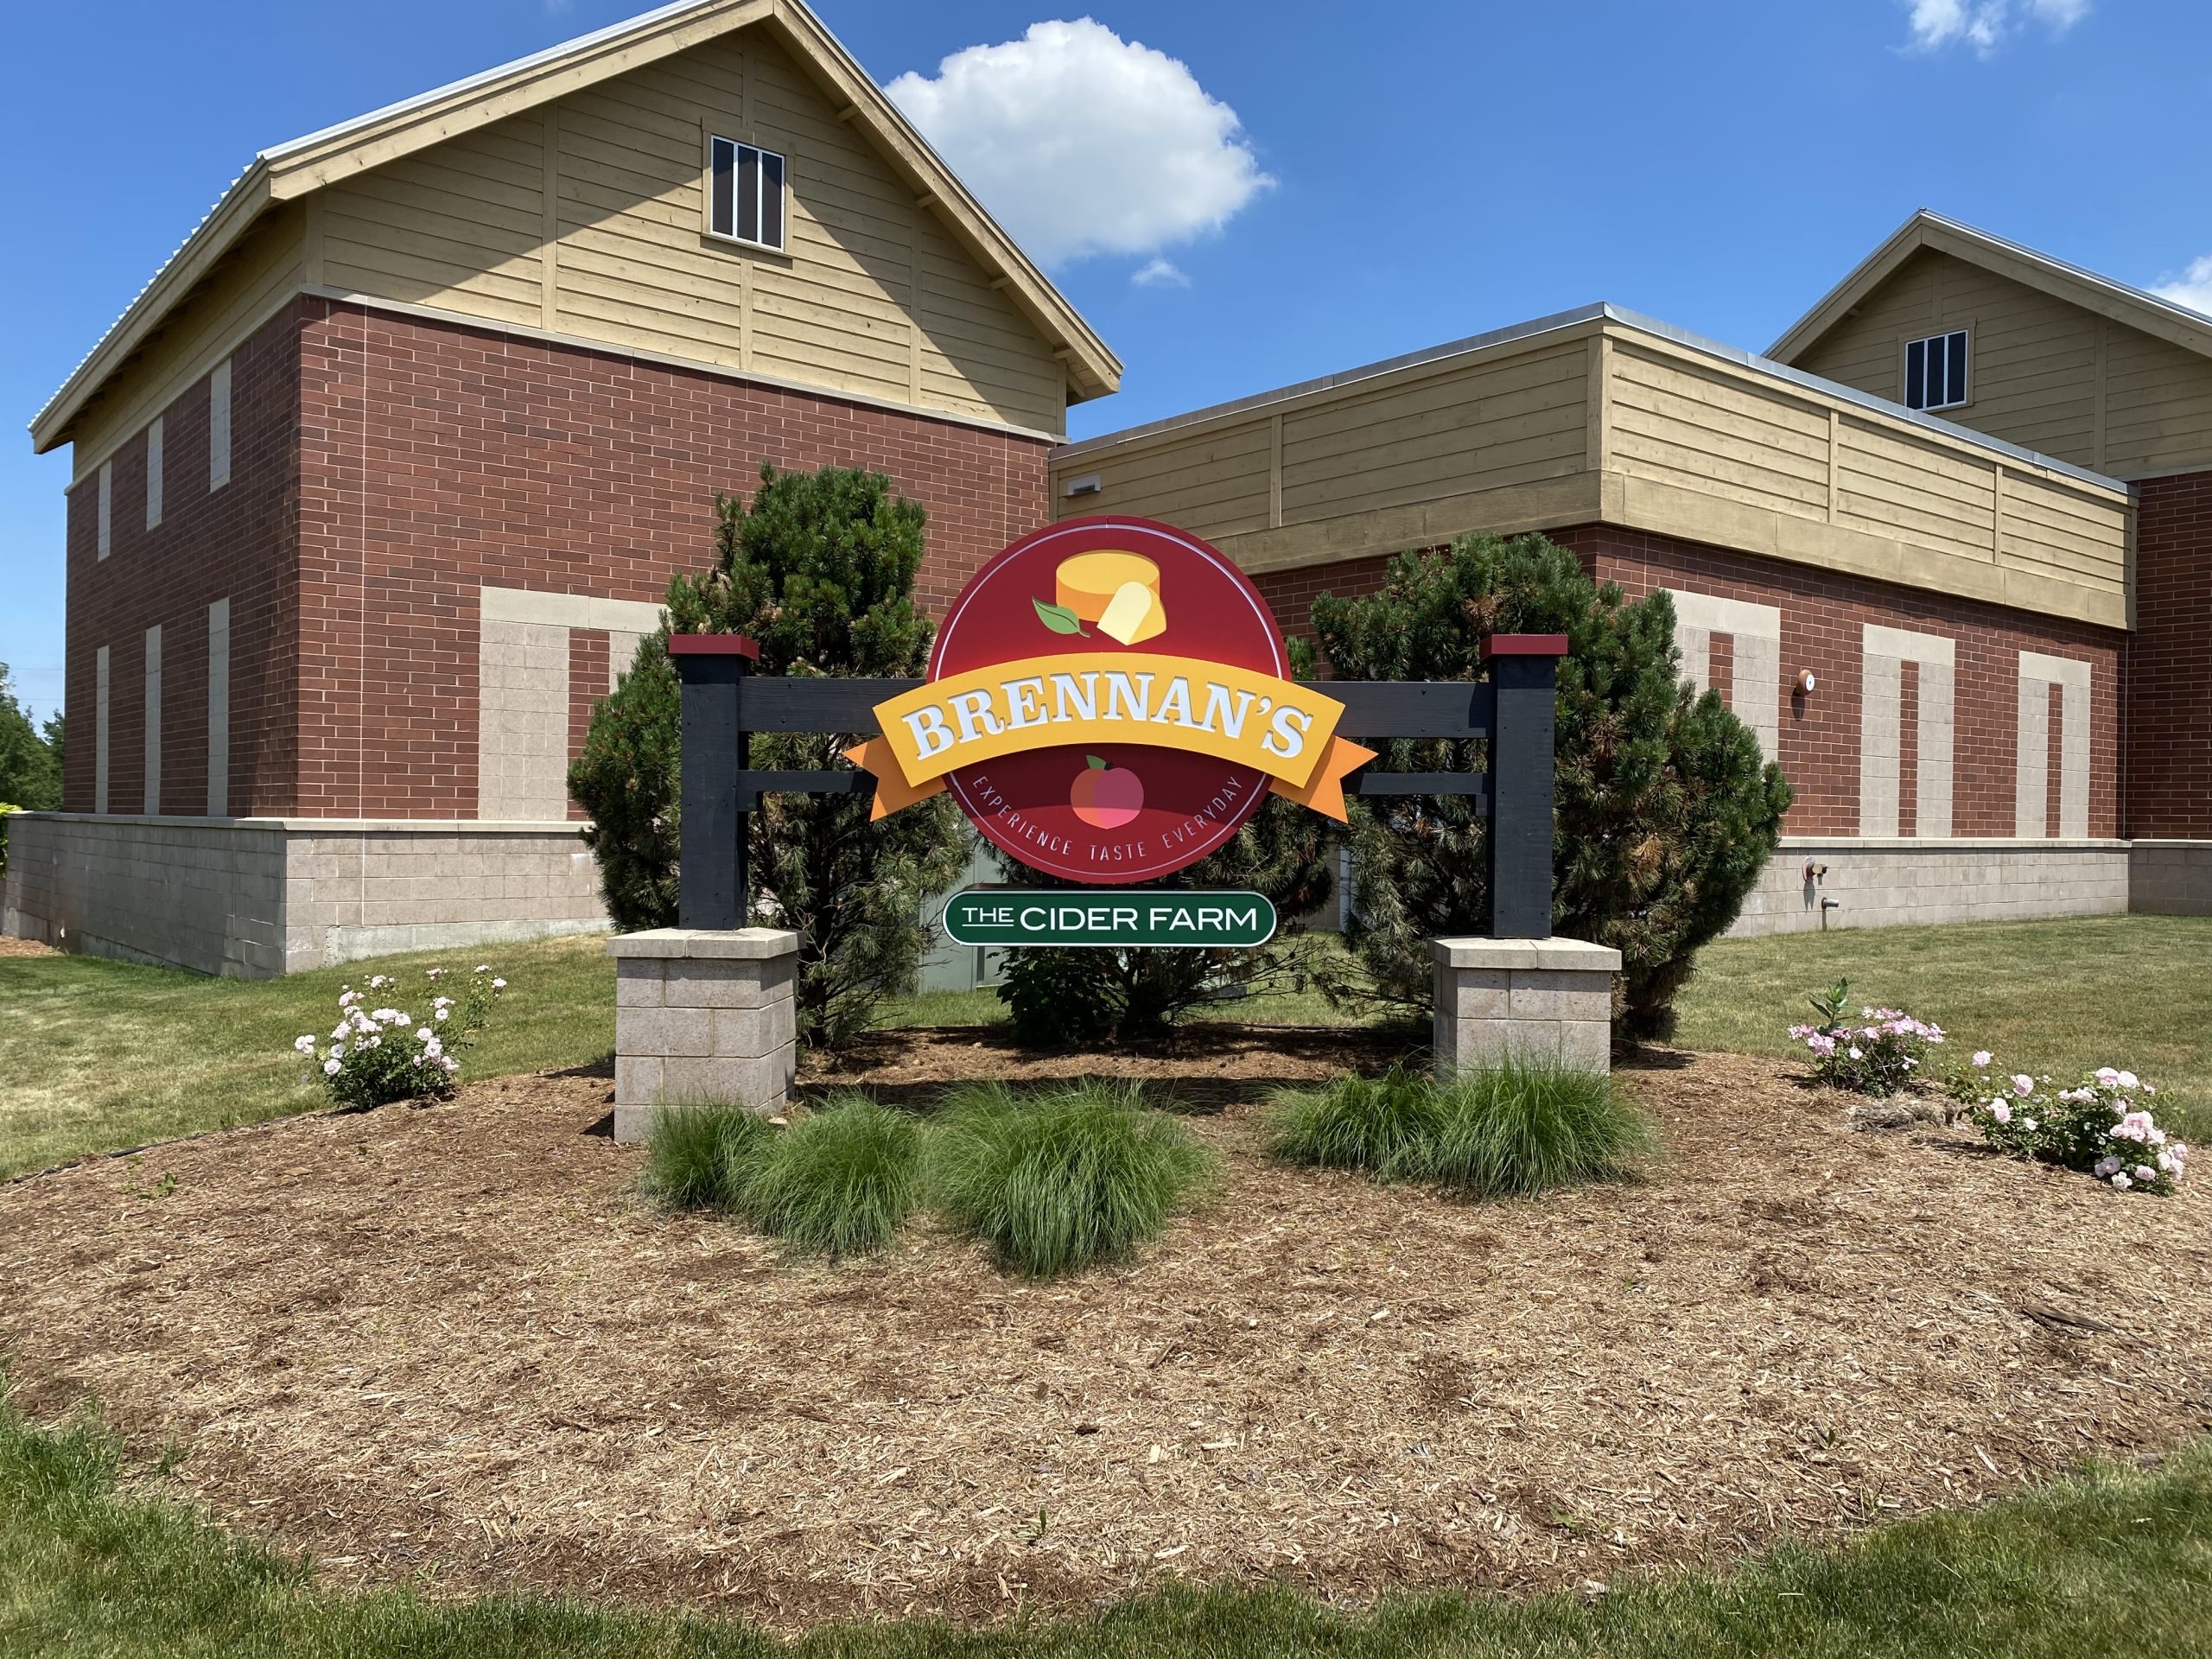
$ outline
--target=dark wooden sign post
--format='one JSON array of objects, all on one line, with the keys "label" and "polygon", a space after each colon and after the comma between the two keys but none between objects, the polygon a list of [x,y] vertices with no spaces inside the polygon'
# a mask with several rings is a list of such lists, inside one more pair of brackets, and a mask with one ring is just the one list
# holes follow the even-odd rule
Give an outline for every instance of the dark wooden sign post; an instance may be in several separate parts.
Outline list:
[{"label": "dark wooden sign post", "polygon": [[[1467,796],[1490,821],[1489,865],[1492,938],[1541,939],[1551,933],[1556,664],[1567,647],[1565,635],[1497,635],[1485,643],[1489,682],[1328,682],[1325,694],[1344,705],[1338,733],[1356,739],[1490,740],[1488,772],[1387,772],[1364,769],[1347,780],[1346,793],[1368,797]],[[759,645],[738,635],[677,635],[669,643],[683,687],[679,925],[687,929],[741,929],[749,910],[747,821],[766,792],[866,793],[874,790],[874,777],[863,770],[761,771],[750,767],[749,737],[754,733],[866,734],[877,730],[874,708],[923,683],[912,679],[753,677]]]}]

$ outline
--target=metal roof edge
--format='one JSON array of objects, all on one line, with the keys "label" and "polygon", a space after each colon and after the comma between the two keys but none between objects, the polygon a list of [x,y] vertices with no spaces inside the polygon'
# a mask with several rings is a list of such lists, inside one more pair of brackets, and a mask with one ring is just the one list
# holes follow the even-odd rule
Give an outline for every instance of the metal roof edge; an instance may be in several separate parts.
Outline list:
[{"label": "metal roof edge", "polygon": [[1464,339],[1061,446],[1054,452],[1054,462],[1091,455],[1160,433],[1261,410],[1312,393],[1357,384],[1389,373],[1597,321],[1608,321],[1736,365],[1766,378],[1780,380],[2049,472],[2118,493],[2131,493],[2128,483],[1946,421],[1608,302],[1599,302]]}]

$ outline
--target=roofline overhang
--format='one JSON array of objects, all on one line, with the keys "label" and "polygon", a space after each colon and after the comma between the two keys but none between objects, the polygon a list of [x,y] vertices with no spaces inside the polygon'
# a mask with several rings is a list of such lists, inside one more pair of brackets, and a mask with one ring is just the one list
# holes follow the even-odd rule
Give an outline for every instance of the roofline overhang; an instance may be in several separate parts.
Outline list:
[{"label": "roofline overhang", "polygon": [[2126,482],[2030,449],[1718,341],[1610,302],[1598,302],[1325,376],[1059,446],[1052,457],[1056,467],[1171,431],[1262,410],[1319,392],[1344,388],[1395,372],[1508,346],[1535,341],[1547,335],[1598,331],[1608,326],[1644,334],[1827,398],[1840,400],[2021,464],[2125,496],[2132,492]]},{"label": "roofline overhang", "polygon": [[2202,355],[2212,356],[2212,318],[2148,292],[2001,238],[1924,207],[1917,210],[1775,341],[1765,355],[1788,364],[1805,351],[1916,252],[1924,248],[1958,257]]},{"label": "roofline overhang", "polygon": [[43,453],[68,440],[71,423],[96,390],[121,368],[164,316],[270,207],[746,27],[766,24],[797,51],[802,67],[829,81],[846,101],[843,112],[935,202],[949,209],[940,217],[979,261],[1002,272],[1007,289],[1068,370],[1071,403],[1117,391],[1123,365],[1084,317],[996,221],[825,25],[800,0],[678,0],[669,5],[264,150],[224,194],[29,423],[35,452]]}]

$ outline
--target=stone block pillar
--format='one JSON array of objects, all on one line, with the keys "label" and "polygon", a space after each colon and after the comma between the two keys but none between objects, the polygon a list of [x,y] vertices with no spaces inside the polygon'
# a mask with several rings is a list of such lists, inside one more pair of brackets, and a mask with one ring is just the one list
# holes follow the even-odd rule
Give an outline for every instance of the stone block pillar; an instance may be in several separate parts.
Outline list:
[{"label": "stone block pillar", "polygon": [[617,964],[617,1033],[614,1139],[643,1141],[652,1109],[663,1103],[714,1103],[770,1112],[783,1106],[795,1075],[795,979],[798,943],[796,932],[773,929],[709,930],[655,929],[613,938],[607,946]]},{"label": "stone block pillar", "polygon": [[1562,937],[1527,939],[1473,937],[1433,939],[1429,944],[1435,972],[1434,1066],[1440,1078],[1459,1069],[1497,1062],[1509,1054],[1532,1060],[1555,1060],[1574,1068],[1599,1071],[1610,1070],[1611,979],[1623,963],[1618,950]]}]

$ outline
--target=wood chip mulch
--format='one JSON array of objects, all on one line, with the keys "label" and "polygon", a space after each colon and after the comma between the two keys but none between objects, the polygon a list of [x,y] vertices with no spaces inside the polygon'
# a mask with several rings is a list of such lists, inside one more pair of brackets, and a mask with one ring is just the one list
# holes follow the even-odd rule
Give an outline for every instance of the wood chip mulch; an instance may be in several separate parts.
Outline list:
[{"label": "wood chip mulch", "polygon": [[[2151,1199],[1984,1154],[1963,1130],[1852,1133],[1841,1101],[1764,1060],[1689,1055],[1622,1075],[1659,1119],[1664,1150],[1646,1181],[1479,1206],[1265,1163],[1255,1151],[1264,1078],[1325,1074],[1351,1039],[1214,1033],[1175,1065],[1193,1125],[1226,1160],[1215,1199],[1123,1268],[1050,1284],[1005,1279],[976,1248],[923,1226],[887,1260],[798,1267],[733,1223],[655,1211],[634,1194],[640,1152],[607,1139],[607,1081],[575,1074],[480,1084],[448,1105],[276,1122],[0,1185],[0,1344],[20,1400],[51,1417],[92,1393],[147,1456],[173,1435],[189,1455],[171,1483],[230,1524],[315,1554],[340,1580],[611,1593],[709,1607],[790,1630],[824,1618],[936,1612],[969,1622],[1126,1594],[1156,1575],[1290,1581],[1347,1601],[1395,1586],[1564,1586],[1988,1497],[2085,1457],[2156,1454],[2212,1423],[2212,1196]],[[942,1032],[885,1042],[882,1075],[926,1077],[1007,1067],[1005,1051]]]},{"label": "wood chip mulch", "polygon": [[0,934],[0,958],[47,957],[61,954],[53,947],[37,941]]}]

